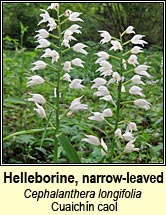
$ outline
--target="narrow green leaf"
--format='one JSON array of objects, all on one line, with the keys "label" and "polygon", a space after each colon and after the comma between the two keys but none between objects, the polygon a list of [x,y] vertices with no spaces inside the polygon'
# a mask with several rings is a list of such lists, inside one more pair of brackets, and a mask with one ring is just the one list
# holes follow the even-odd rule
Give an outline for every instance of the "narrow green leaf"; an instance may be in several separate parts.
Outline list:
[{"label": "narrow green leaf", "polygon": [[69,160],[70,160],[71,163],[81,163],[81,162],[76,152],[76,151],[72,145],[69,141],[62,132],[61,134],[57,135],[57,138],[59,142],[65,151],[67,155]]},{"label": "narrow green leaf", "polygon": [[21,104],[26,104],[28,103],[24,100],[19,98],[13,97],[9,97],[5,99],[4,102],[4,103],[8,103]]}]

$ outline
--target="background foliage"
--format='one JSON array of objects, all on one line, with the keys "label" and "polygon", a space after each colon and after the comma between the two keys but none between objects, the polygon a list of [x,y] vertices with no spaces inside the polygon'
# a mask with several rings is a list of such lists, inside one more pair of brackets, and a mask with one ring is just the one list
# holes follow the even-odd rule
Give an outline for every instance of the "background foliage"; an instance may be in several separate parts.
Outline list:
[{"label": "background foliage", "polygon": [[[163,3],[141,3],[132,2],[128,3],[62,3],[62,12],[66,9],[70,9],[73,11],[81,11],[84,22],[83,27],[85,27],[83,32],[84,40],[91,40],[97,42],[99,39],[99,35],[95,33],[97,29],[100,30],[104,29],[112,32],[112,34],[116,35],[124,30],[127,26],[132,25],[137,29],[137,33],[148,35],[146,39],[149,43],[149,45],[155,45],[162,50],[163,38]],[[36,43],[34,38],[37,25],[41,17],[39,16],[40,12],[39,8],[47,9],[49,3],[3,3],[3,29],[4,37],[7,36],[11,37],[13,39],[20,39],[20,21],[24,27],[28,27],[24,37],[24,45],[27,47],[35,47]]]}]

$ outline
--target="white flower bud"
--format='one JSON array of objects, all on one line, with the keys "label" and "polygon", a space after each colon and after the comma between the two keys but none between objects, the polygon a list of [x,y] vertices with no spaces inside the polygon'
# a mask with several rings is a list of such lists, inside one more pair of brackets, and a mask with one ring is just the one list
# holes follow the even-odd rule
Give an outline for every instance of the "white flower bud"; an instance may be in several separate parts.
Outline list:
[{"label": "white flower bud", "polygon": [[127,131],[122,135],[124,139],[124,140],[129,141],[133,139],[133,136],[131,132]]},{"label": "white flower bud", "polygon": [[144,99],[136,99],[138,100],[134,100],[134,105],[136,105],[146,110],[150,109],[150,103]]},{"label": "white flower bud", "polygon": [[102,33],[99,35],[104,38],[99,42],[102,44],[106,43],[111,41],[112,38],[110,34],[108,33],[110,32],[105,31],[101,30],[103,31],[97,31]]},{"label": "white flower bud", "polygon": [[47,102],[46,101],[44,97],[40,94],[29,94],[32,95],[32,98],[28,98],[27,101],[31,101],[39,104],[43,104]]},{"label": "white flower bud", "polygon": [[46,114],[44,108],[37,103],[35,101],[35,104],[37,108],[34,108],[34,109],[38,114],[41,118],[46,118]]},{"label": "white flower bud", "polygon": [[37,31],[36,32],[40,33],[35,36],[36,37],[39,39],[44,39],[48,37],[49,37],[49,32],[48,31],[44,29],[41,29]]},{"label": "white flower bud", "polygon": [[102,122],[104,119],[104,117],[102,113],[98,112],[93,112],[93,115],[95,116],[91,116],[87,118],[90,120],[93,120],[98,122]]},{"label": "white flower bud", "polygon": [[122,132],[120,128],[117,128],[115,132],[115,137],[118,137],[122,139],[123,137],[122,136]]},{"label": "white flower bud", "polygon": [[78,52],[86,55],[89,53],[85,51],[84,48],[89,47],[81,43],[78,43],[76,44],[72,47],[75,52]]},{"label": "white flower bud", "polygon": [[54,10],[52,9],[57,10],[59,9],[59,3],[51,3],[51,5],[46,9],[49,10],[47,9],[51,9]]},{"label": "white flower bud", "polygon": [[82,89],[86,86],[81,85],[81,82],[84,80],[79,79],[76,79],[72,80],[69,86],[71,89]]},{"label": "white flower bud", "polygon": [[95,88],[99,88],[97,87],[105,85],[107,81],[105,79],[101,78],[97,78],[95,79],[92,81],[90,81],[95,83],[91,86],[91,89]]},{"label": "white flower bud", "polygon": [[66,73],[65,73],[62,78],[62,80],[66,81],[71,82],[71,78],[70,74]]},{"label": "white flower bud", "polygon": [[128,62],[128,63],[135,66],[137,64],[139,64],[137,60],[137,56],[133,54],[129,57]]},{"label": "white flower bud", "polygon": [[128,26],[126,30],[125,31],[126,34],[130,34],[134,33],[135,35],[135,31],[133,31],[134,27],[132,26]]},{"label": "white flower bud", "polygon": [[85,22],[80,18],[78,17],[83,13],[73,12],[69,15],[69,19],[68,17],[69,21],[75,21],[73,22],[78,21]]},{"label": "white flower bud", "polygon": [[144,51],[141,50],[142,48],[138,46],[134,46],[131,50],[132,55],[133,54],[137,54]]},{"label": "white flower bud", "polygon": [[84,60],[83,62],[80,58],[76,58],[72,60],[71,63],[76,66],[78,66],[84,68],[84,64],[83,66]]},{"label": "white flower bud", "polygon": [[130,153],[134,151],[139,151],[140,149],[139,148],[135,148],[134,144],[133,143],[135,140],[136,139],[132,140],[126,144],[124,151],[124,153]]},{"label": "white flower bud", "polygon": [[145,96],[141,91],[143,90],[139,87],[137,86],[133,86],[129,89],[129,93],[134,95],[138,95],[142,97],[146,97]]},{"label": "white flower bud", "polygon": [[108,50],[112,50],[113,48],[114,51],[118,50],[122,50],[122,47],[119,41],[113,41],[112,39],[111,43],[113,46]]},{"label": "white flower bud", "polygon": [[26,79],[30,80],[27,82],[27,87],[32,86],[38,85],[44,83],[44,79],[38,75],[33,75],[35,76],[32,76]]},{"label": "white flower bud", "polygon": [[39,60],[37,61],[33,63],[33,64],[36,66],[31,69],[33,71],[41,69],[45,69],[47,65],[44,61]]},{"label": "white flower bud", "polygon": [[71,66],[71,62],[70,61],[66,61],[64,64],[63,70],[67,72],[71,72],[69,71],[73,69]]},{"label": "white flower bud", "polygon": [[50,46],[51,44],[48,40],[44,39],[40,39],[38,40],[39,44],[36,48],[36,49],[39,48],[46,48]]},{"label": "white flower bud", "polygon": [[147,42],[141,39],[146,35],[135,34],[137,35],[134,35],[132,39],[131,38],[131,43],[135,44],[139,44],[143,46],[145,45],[143,44],[147,44]]},{"label": "white flower bud", "polygon": [[144,82],[142,81],[141,80],[141,76],[137,75],[134,75],[131,80],[133,84],[143,84],[144,86]]},{"label": "white flower bud", "polygon": [[85,104],[81,104],[81,102],[80,101],[83,96],[82,96],[78,98],[77,98],[72,101],[70,106],[69,109],[73,112],[79,111],[80,110],[84,110],[88,109],[88,106]]}]

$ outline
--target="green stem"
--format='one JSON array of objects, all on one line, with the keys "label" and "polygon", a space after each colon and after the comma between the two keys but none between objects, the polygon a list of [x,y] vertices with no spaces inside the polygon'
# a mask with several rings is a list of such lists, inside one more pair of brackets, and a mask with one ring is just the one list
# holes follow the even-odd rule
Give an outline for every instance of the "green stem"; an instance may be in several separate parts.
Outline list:
[{"label": "green stem", "polygon": [[110,55],[110,57],[118,60],[122,60],[120,58],[112,55]]},{"label": "green stem", "polygon": [[[118,84],[117,99],[116,115],[115,118],[115,124],[113,132],[113,136],[115,132],[118,127],[120,111],[121,101],[121,91],[122,83],[121,80]],[[114,150],[116,141],[115,143],[115,135],[112,140],[111,145],[110,151],[111,153],[110,162],[112,162],[113,158]],[[121,60],[120,63],[120,75],[122,78],[123,72],[123,47],[122,47],[120,59]],[[121,45],[123,44],[122,39],[122,35],[120,35],[120,41]]]},{"label": "green stem", "polygon": [[126,55],[131,53],[131,49],[130,51],[127,51],[127,52],[123,54],[123,56],[127,56]]},{"label": "green stem", "polygon": [[[49,36],[53,37],[51,38],[59,39],[59,37],[52,34],[49,34]],[[54,43],[54,45],[55,45],[55,44]]]},{"label": "green stem", "polygon": [[[19,135],[30,134],[39,132],[43,132],[45,129],[46,128],[42,128],[40,129],[33,129],[22,131],[17,132],[9,135],[3,138],[3,141],[7,140],[11,138]],[[51,127],[47,127],[47,130],[52,130],[55,128]]]},{"label": "green stem", "polygon": [[123,151],[122,153],[120,153],[117,157],[113,158],[116,160],[120,158],[124,153]]},{"label": "green stem", "polygon": [[49,102],[48,103],[48,100],[46,104],[51,107],[55,110],[56,110],[56,107]]},{"label": "green stem", "polygon": [[64,53],[72,49],[72,47],[71,47],[69,48],[68,48],[62,51],[62,53]]},{"label": "green stem", "polygon": [[58,28],[59,40],[59,55],[58,68],[56,75],[57,75],[57,80],[56,97],[56,127],[55,134],[54,151],[54,163],[57,163],[58,155],[58,139],[56,137],[59,131],[60,125],[59,113],[60,107],[60,79],[62,66],[61,66],[62,50],[62,41],[61,28],[61,24],[59,10],[57,10],[58,23],[58,27],[57,30]]},{"label": "green stem", "polygon": [[125,75],[129,73],[134,71],[134,69],[130,69],[132,70],[129,70],[123,73]]},{"label": "green stem", "polygon": [[123,83],[123,85],[125,85],[131,82],[130,78],[129,80]]},{"label": "green stem", "polygon": [[45,83],[55,88],[56,86],[53,84],[47,81],[45,81]]},{"label": "green stem", "polygon": [[48,64],[47,65],[48,67],[54,70],[56,70],[58,69]]},{"label": "green stem", "polygon": [[132,41],[130,40],[127,41],[123,44],[122,45],[124,46],[130,43]]},{"label": "green stem", "polygon": [[52,46],[57,49],[59,49],[61,48],[56,45],[52,43],[51,44]]},{"label": "green stem", "polygon": [[125,102],[121,102],[121,104],[126,104],[133,103],[133,101],[123,101]]},{"label": "green stem", "polygon": [[61,24],[59,21],[60,15],[58,18],[58,23],[61,25],[65,23],[68,19],[67,17],[64,21],[63,20]]},{"label": "green stem", "polygon": [[112,128],[113,128],[115,127],[111,124],[104,118],[104,121]]}]

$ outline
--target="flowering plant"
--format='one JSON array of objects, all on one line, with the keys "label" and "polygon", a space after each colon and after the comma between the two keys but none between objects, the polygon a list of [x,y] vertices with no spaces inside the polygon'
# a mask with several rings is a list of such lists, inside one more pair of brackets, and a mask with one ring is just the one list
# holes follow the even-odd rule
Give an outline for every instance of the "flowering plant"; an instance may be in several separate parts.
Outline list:
[{"label": "flowering plant", "polygon": [[[82,95],[72,101],[68,106],[65,113],[61,113],[61,101],[63,98],[67,89],[77,90],[85,88],[82,82],[84,81],[78,78],[71,79],[71,72],[73,67],[77,67],[84,68],[84,61],[77,57],[77,58],[70,60],[66,60],[66,55],[69,50],[86,55],[88,54],[85,49],[87,46],[80,42],[73,44],[73,41],[78,41],[75,37],[76,34],[81,34],[81,26],[77,24],[72,24],[75,22],[84,22],[79,16],[82,14],[77,12],[73,12],[70,10],[66,10],[64,13],[60,14],[60,7],[59,3],[53,3],[45,10],[41,9],[42,13],[39,15],[43,18],[38,24],[38,26],[45,24],[47,25],[48,29],[42,28],[36,31],[37,35],[36,36],[38,45],[37,45],[36,49],[41,49],[45,52],[41,56],[42,60],[38,60],[32,64],[35,66],[30,71],[37,73],[28,78],[27,87],[32,87],[36,85],[45,84],[50,84],[53,88],[52,94],[54,95],[55,99],[55,104],[50,102],[44,98],[44,96],[40,94],[29,94],[33,97],[26,99],[34,103],[36,107],[34,109],[41,118],[46,119],[47,125],[51,124],[51,128],[55,130],[54,157],[54,162],[57,162],[58,157],[58,142],[62,143],[62,148],[64,145],[64,149],[70,151],[69,159],[74,162],[80,162],[80,161],[73,147],[61,133],[60,124],[62,118],[69,112],[75,112],[88,109],[87,105],[81,103]],[[41,70],[45,69],[46,68],[55,73],[55,80],[51,82],[44,78]],[[49,10],[52,10],[56,12],[56,17],[54,18],[49,15]],[[64,29],[64,24],[69,21],[72,25],[66,29]],[[51,116],[55,112],[55,124],[50,120]],[[52,111],[46,111],[44,106],[50,107]],[[67,142],[68,148],[66,148],[64,142]],[[51,58],[51,61],[48,59]]]},{"label": "flowering plant", "polygon": [[[100,75],[92,81],[93,85],[90,87],[94,91],[93,95],[97,97],[101,100],[98,107],[103,110],[92,112],[88,119],[94,121],[98,122],[99,126],[104,121],[109,127],[109,134],[104,138],[108,140],[106,144],[102,136],[101,140],[95,136],[86,134],[82,141],[98,146],[102,149],[102,154],[104,155],[103,162],[112,162],[125,154],[141,150],[134,145],[136,139],[133,132],[137,131],[137,127],[136,122],[129,118],[133,109],[137,110],[141,108],[147,111],[150,107],[150,103],[146,100],[144,95],[140,86],[144,86],[145,84],[141,79],[144,77],[151,77],[147,71],[150,66],[144,65],[139,65],[137,54],[143,52],[141,46],[148,43],[142,39],[145,35],[136,34],[133,26],[129,26],[123,33],[120,33],[120,38],[113,37],[109,32],[102,30],[99,31],[101,37],[100,44],[108,44],[109,49],[108,51],[102,50],[97,53],[98,58],[95,63],[101,66],[95,71]],[[130,40],[124,42],[124,36],[127,34],[135,34]],[[124,117],[122,114],[124,107],[128,109],[129,116]],[[125,46],[130,43],[134,45],[129,51],[125,51]],[[104,108],[100,105],[101,101],[105,103]],[[116,52],[116,55],[113,53]]]}]

